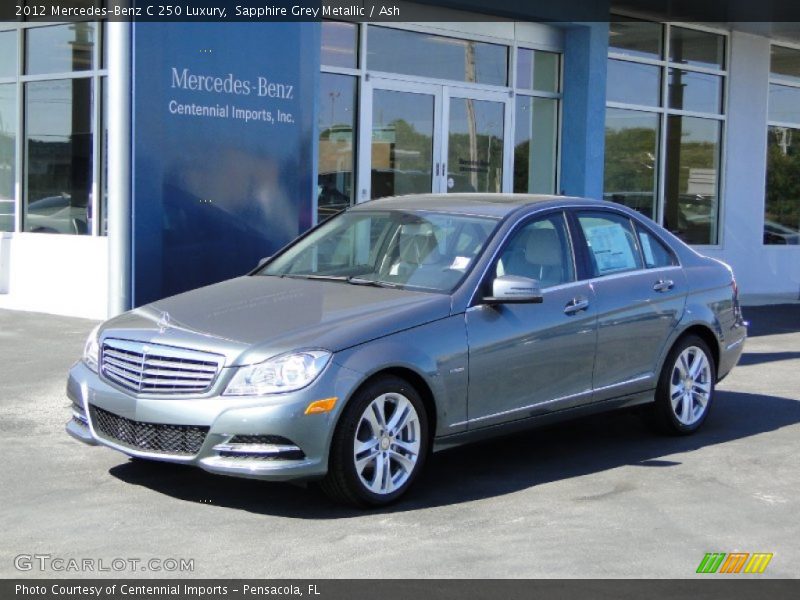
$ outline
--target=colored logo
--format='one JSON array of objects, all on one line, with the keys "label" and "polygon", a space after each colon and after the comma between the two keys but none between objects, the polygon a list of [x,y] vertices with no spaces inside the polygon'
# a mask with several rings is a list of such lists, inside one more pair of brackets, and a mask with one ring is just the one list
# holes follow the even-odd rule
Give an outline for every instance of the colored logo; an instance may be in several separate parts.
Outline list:
[{"label": "colored logo", "polygon": [[697,573],[709,574],[713,573],[728,574],[748,573],[759,574],[765,571],[773,556],[773,553],[706,553],[696,570]]}]

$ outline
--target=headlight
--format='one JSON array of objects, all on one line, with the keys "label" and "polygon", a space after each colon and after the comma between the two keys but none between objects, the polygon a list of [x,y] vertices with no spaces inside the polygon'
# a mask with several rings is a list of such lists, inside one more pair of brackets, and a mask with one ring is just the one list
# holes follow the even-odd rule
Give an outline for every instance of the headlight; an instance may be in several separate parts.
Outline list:
[{"label": "headlight", "polygon": [[262,395],[293,391],[303,388],[315,380],[329,362],[332,353],[322,350],[313,350],[282,355],[260,363],[239,368],[225,390],[224,395]]},{"label": "headlight", "polygon": [[98,369],[99,351],[98,334],[100,325],[97,325],[91,332],[88,337],[85,344],[83,354],[83,361],[86,365],[89,368],[96,373]]}]

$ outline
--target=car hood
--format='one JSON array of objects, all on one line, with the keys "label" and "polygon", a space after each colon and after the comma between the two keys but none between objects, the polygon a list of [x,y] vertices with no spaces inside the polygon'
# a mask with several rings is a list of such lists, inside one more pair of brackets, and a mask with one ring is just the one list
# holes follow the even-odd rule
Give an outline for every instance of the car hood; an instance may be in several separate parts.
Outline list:
[{"label": "car hood", "polygon": [[337,351],[448,316],[451,304],[449,295],[353,285],[341,282],[260,276],[244,276],[160,300],[112,319],[101,330],[101,337],[117,336],[226,354],[228,365],[250,364],[281,353],[303,348],[320,348]]}]

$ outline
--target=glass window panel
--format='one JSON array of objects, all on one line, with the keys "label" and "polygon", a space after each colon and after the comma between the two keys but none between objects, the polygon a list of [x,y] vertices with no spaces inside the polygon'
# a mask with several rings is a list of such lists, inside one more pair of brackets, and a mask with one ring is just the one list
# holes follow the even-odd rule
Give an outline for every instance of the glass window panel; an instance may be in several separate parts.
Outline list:
[{"label": "glass window panel", "polygon": [[378,89],[373,92],[371,147],[371,197],[376,198],[396,195],[432,192],[432,184],[434,111],[434,95],[384,90]]},{"label": "glass window panel", "polygon": [[595,276],[599,276],[642,268],[642,261],[629,219],[618,215],[605,212],[584,212],[578,214],[578,219],[589,249],[590,256]]},{"label": "glass window panel", "polygon": [[656,59],[660,59],[662,51],[663,26],[661,24],[615,16],[614,21],[609,24],[609,48],[611,52],[624,54],[632,56]]},{"label": "glass window panel", "polygon": [[770,84],[769,91],[769,120],[772,121],[794,123],[800,123],[800,88],[785,86],[774,84]]},{"label": "glass window panel", "polygon": [[661,68],[657,66],[618,60],[608,60],[607,88],[607,100],[612,101],[651,106],[661,106],[661,83],[660,78]]},{"label": "glass window panel", "polygon": [[791,80],[800,83],[800,50],[778,46],[771,46],[771,75]]},{"label": "glass window panel", "polygon": [[0,77],[14,77],[17,73],[17,33],[14,29],[10,31],[0,31]]},{"label": "glass window panel", "polygon": [[718,224],[718,183],[721,123],[715,120],[671,115],[668,119],[666,139],[664,226],[689,244],[716,244]]},{"label": "glass window panel", "polygon": [[570,243],[566,225],[563,215],[560,213],[534,220],[527,224],[512,236],[496,263],[495,272],[496,277],[513,275],[537,280],[542,288],[546,288],[574,281],[575,277]]},{"label": "glass window panel", "polygon": [[90,79],[79,78],[71,80],[58,80],[27,83],[25,87],[26,120],[25,141],[27,164],[26,173],[24,231],[73,234],[89,234],[90,195],[92,176],[92,88]]},{"label": "glass window panel", "polygon": [[15,150],[16,146],[17,114],[16,84],[0,84],[0,231],[15,231],[15,177],[16,159]]},{"label": "glass window panel", "polygon": [[35,74],[61,73],[65,72],[91,70],[93,66],[94,45],[96,40],[96,23],[90,22],[82,22],[63,25],[30,28],[26,32],[26,74]]},{"label": "glass window panel", "polygon": [[358,68],[358,25],[353,23],[323,21],[321,29],[321,61],[322,65],[349,68]]},{"label": "glass window panel", "polygon": [[697,112],[703,112],[721,114],[722,96],[722,77],[720,76],[677,69],[669,69],[668,89],[669,108],[680,109]]},{"label": "glass window panel", "polygon": [[800,245],[800,129],[772,126],[768,129],[768,142],[766,196],[764,224],[764,243],[772,245]]},{"label": "glass window panel", "polygon": [[630,207],[652,219],[656,219],[657,180],[660,116],[654,113],[609,108],[606,112],[605,145],[604,198]]},{"label": "glass window panel", "polygon": [[447,187],[447,192],[502,192],[504,112],[504,104],[499,102],[451,97],[449,108]]},{"label": "glass window panel", "polygon": [[517,75],[516,86],[521,89],[551,92],[559,92],[559,54],[520,48],[517,54]]},{"label": "glass window panel", "polygon": [[372,26],[368,28],[368,46],[367,67],[371,70],[399,73],[434,78],[497,85],[507,85],[507,74],[508,50],[506,46],[381,27]]},{"label": "glass window panel", "polygon": [[636,229],[638,234],[639,242],[646,268],[657,268],[671,266],[677,264],[671,252],[665,247],[663,243],[659,240],[651,233],[641,228],[637,224]]},{"label": "glass window panel", "polygon": [[318,222],[322,221],[353,203],[355,195],[354,158],[355,153],[357,78],[353,76],[322,73],[320,79],[320,96],[318,118],[318,194],[317,198],[318,214]]},{"label": "glass window panel", "polygon": [[722,35],[673,26],[670,30],[670,61],[690,65],[724,69],[724,59],[725,39]]},{"label": "glass window panel", "polygon": [[514,152],[514,180],[513,184],[515,193],[555,193],[556,169],[556,151],[558,116],[558,100],[517,95],[516,100],[516,110]]}]

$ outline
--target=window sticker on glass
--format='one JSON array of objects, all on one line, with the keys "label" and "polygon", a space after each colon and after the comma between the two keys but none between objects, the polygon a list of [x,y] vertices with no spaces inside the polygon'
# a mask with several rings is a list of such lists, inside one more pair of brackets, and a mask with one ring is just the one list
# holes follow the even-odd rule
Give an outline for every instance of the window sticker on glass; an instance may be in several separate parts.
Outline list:
[{"label": "window sticker on glass", "polygon": [[468,266],[470,262],[470,258],[462,256],[456,256],[450,266],[450,269],[459,270],[465,270]]},{"label": "window sticker on glass", "polygon": [[618,224],[597,226],[584,226],[587,241],[594,256],[599,274],[636,268],[636,263],[632,249],[626,237],[625,230]]}]

